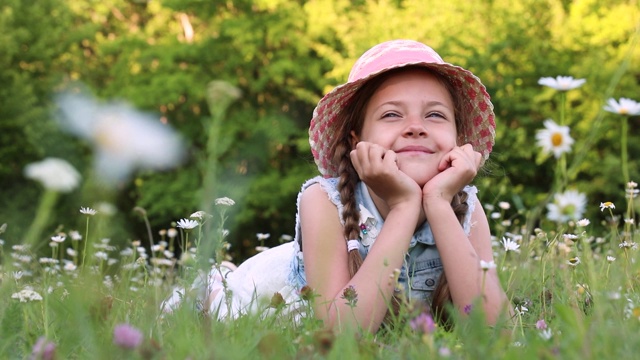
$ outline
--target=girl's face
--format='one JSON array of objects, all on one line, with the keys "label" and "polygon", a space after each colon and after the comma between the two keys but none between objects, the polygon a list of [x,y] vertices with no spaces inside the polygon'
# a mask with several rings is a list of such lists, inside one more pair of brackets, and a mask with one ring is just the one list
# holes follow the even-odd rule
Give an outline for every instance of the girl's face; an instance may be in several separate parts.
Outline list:
[{"label": "girl's face", "polygon": [[438,173],[438,165],[443,156],[456,146],[457,134],[453,100],[446,87],[434,75],[419,69],[410,69],[398,73],[385,80],[370,99],[365,109],[364,122],[360,135],[352,134],[354,142],[363,141],[374,143],[397,153],[399,169],[411,177],[422,187]]}]

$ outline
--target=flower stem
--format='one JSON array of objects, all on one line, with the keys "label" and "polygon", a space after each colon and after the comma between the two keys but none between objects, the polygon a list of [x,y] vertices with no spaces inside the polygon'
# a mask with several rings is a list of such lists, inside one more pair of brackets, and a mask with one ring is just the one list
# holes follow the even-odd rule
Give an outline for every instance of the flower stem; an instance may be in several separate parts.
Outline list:
[{"label": "flower stem", "polygon": [[85,262],[87,249],[89,245],[89,239],[88,235],[89,227],[89,217],[88,215],[86,220],[85,235],[85,241],[83,249],[82,261],[82,265],[83,267],[85,266]]},{"label": "flower stem", "polygon": [[481,286],[481,294],[480,294],[483,299],[485,295],[485,286],[486,276],[487,270],[484,270],[483,273],[482,281]]},{"label": "flower stem", "polygon": [[566,92],[562,91],[560,93],[561,100],[560,109],[560,118],[559,123],[560,126],[564,126],[565,122],[565,112],[566,96]]},{"label": "flower stem", "polygon": [[58,199],[59,193],[52,190],[45,190],[38,207],[33,222],[32,222],[24,239],[24,243],[30,245],[35,245],[38,241],[48,221],[53,207]]},{"label": "flower stem", "polygon": [[625,186],[630,180],[628,168],[628,163],[627,142],[628,124],[628,120],[627,116],[622,116],[621,143],[621,156],[622,170],[624,181]]}]

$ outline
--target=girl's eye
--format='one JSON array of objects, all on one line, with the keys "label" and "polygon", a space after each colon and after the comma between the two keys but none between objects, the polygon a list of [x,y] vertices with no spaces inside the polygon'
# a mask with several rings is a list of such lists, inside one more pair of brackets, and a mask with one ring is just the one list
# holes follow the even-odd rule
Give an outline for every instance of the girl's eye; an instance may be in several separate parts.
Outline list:
[{"label": "girl's eye", "polygon": [[444,114],[437,112],[429,112],[426,117],[429,118],[437,118],[446,119],[446,116]]},{"label": "girl's eye", "polygon": [[382,118],[396,118],[401,116],[397,113],[393,112],[387,112],[389,113],[384,113],[382,116]]}]

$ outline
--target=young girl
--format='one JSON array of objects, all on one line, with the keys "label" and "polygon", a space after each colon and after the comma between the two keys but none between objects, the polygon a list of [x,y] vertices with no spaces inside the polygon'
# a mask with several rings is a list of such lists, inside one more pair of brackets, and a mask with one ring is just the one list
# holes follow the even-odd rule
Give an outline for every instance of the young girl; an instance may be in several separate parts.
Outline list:
[{"label": "young girl", "polygon": [[[437,315],[445,316],[444,305],[451,303],[462,312],[468,311],[473,303],[481,305],[490,324],[509,306],[495,270],[480,264],[493,262],[488,222],[476,195],[477,189],[469,185],[490,153],[494,142],[495,127],[493,107],[484,86],[471,72],[444,62],[434,50],[421,43],[408,40],[394,40],[377,45],[362,55],[352,69],[347,83],[337,87],[322,98],[314,111],[309,130],[312,153],[322,175],[305,182],[299,195],[295,241],[258,254],[235,269],[216,267],[205,281],[193,287],[199,291],[199,300],[210,313],[222,319],[257,310],[260,298],[271,298],[276,292],[283,296],[287,311],[298,312],[305,308],[299,291],[306,286],[314,293],[313,312],[330,329],[352,324],[374,332],[380,327],[395,298],[403,297],[428,304]],[[175,308],[181,296],[174,292],[174,296],[163,304],[166,310]]]}]

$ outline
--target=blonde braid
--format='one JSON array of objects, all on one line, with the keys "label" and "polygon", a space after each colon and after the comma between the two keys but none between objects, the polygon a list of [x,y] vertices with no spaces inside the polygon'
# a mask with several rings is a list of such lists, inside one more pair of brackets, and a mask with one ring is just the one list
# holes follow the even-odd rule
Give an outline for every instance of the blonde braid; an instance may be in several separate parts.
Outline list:
[{"label": "blonde braid", "polygon": [[[358,208],[355,197],[355,187],[359,180],[358,175],[351,163],[349,154],[351,150],[348,138],[335,145],[335,161],[339,164],[338,168],[340,175],[337,187],[340,194],[341,202],[343,206],[342,217],[344,222],[343,233],[346,241],[359,239],[360,228],[358,223],[360,218]],[[353,277],[363,263],[359,250],[354,248],[348,252],[348,265],[350,277]]]}]

